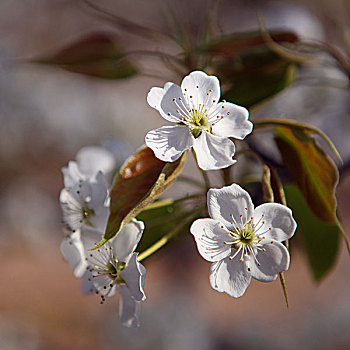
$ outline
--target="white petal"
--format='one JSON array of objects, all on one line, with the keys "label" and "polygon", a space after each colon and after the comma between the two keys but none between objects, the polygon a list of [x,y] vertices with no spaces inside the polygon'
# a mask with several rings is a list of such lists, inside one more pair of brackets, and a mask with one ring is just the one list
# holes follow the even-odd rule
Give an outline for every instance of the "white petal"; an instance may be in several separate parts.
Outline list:
[{"label": "white petal", "polygon": [[88,182],[90,186],[88,195],[92,198],[91,199],[89,203],[91,203],[92,207],[103,205],[105,204],[107,196],[108,196],[108,189],[107,182],[105,176],[102,171],[98,171],[95,175],[95,177]]},{"label": "white petal", "polygon": [[97,257],[99,254],[97,250],[91,251],[89,250],[93,248],[94,248],[96,244],[100,242],[103,237],[103,233],[100,231],[95,229],[95,228],[87,226],[83,226],[81,230],[81,241],[82,241],[85,253],[86,256],[90,256],[90,254],[92,254]]},{"label": "white petal", "polygon": [[207,132],[202,132],[200,136],[194,140],[194,148],[196,155],[198,164],[200,168],[206,171],[211,170],[221,169],[229,166],[235,163],[237,161],[232,158],[235,152],[235,147],[234,143],[227,138],[213,135]]},{"label": "white petal", "polygon": [[210,274],[210,283],[212,288],[220,292],[225,292],[231,296],[236,298],[242,296],[249,285],[251,280],[251,275],[246,265],[245,261],[241,262],[238,258],[231,260],[228,258],[220,261],[212,264]]},{"label": "white petal", "polygon": [[68,227],[73,231],[77,230],[83,226],[83,221],[82,212],[83,204],[80,198],[75,189],[76,184],[70,188],[65,188],[61,190],[60,195],[60,202],[63,216],[63,220]]},{"label": "white petal", "polygon": [[228,236],[227,231],[223,228],[223,225],[218,221],[210,219],[198,219],[191,225],[190,231],[194,237],[197,245],[198,250],[202,257],[208,261],[215,262],[223,259],[230,255],[231,249],[231,245],[225,244],[224,241],[233,241],[232,237]]},{"label": "white petal", "polygon": [[210,215],[213,219],[221,222],[229,229],[235,226],[231,223],[234,221],[237,226],[241,227],[241,223],[244,225],[248,221],[249,221],[254,211],[254,207],[249,194],[237,184],[232,184],[234,185],[224,187],[220,189],[211,189],[208,191],[207,200],[208,210]]},{"label": "white petal", "polygon": [[80,149],[76,156],[76,158],[80,171],[85,174],[88,178],[92,178],[100,171],[106,175],[110,174],[114,170],[116,166],[116,162],[114,158],[113,154],[106,149],[102,147],[96,146],[88,146]]},{"label": "white petal", "polygon": [[117,287],[116,286],[110,278],[106,276],[100,276],[96,277],[96,273],[92,280],[94,288],[103,296],[106,297],[111,297],[115,295]]},{"label": "white petal", "polygon": [[144,224],[142,221],[138,221],[134,219],[123,228],[118,234],[110,243],[113,248],[113,251],[116,258],[119,261],[127,262],[131,255],[134,251],[140,240],[144,229]]},{"label": "white petal", "polygon": [[225,102],[221,106],[225,108],[220,108],[219,113],[220,116],[225,116],[221,119],[212,126],[213,133],[216,135],[226,137],[233,137],[239,139],[244,139],[247,135],[251,133],[253,128],[253,124],[248,120],[248,110],[243,107],[230,103]]},{"label": "white petal", "polygon": [[147,102],[151,107],[157,109],[159,112],[160,108],[161,101],[165,92],[163,88],[159,87],[152,87],[149,92],[147,96]]},{"label": "white petal", "polygon": [[67,167],[63,167],[62,170],[63,175],[64,179],[64,186],[68,188],[79,183],[80,180],[85,180],[86,178],[85,176],[79,169],[77,162],[73,161],[70,161]]},{"label": "white petal", "polygon": [[69,263],[74,273],[75,277],[79,278],[83,276],[86,271],[88,265],[85,260],[85,256],[83,244],[80,238],[80,231],[73,233],[70,237],[64,238],[60,246],[61,253],[64,257]]},{"label": "white petal", "polygon": [[126,285],[120,285],[118,289],[120,295],[119,310],[119,315],[121,323],[125,326],[130,327],[139,327],[140,325],[139,321],[140,307],[140,302],[137,301],[132,297],[128,288]]},{"label": "white petal", "polygon": [[179,158],[185,150],[186,150],[193,146],[194,138],[191,133],[189,128],[186,126],[163,126],[163,127],[153,130],[147,133],[145,140],[147,146],[152,149],[156,157],[161,160],[167,162],[173,162]]},{"label": "white petal", "polygon": [[213,106],[217,104],[220,98],[220,84],[218,78],[215,76],[209,76],[205,73],[201,71],[194,71],[184,78],[181,85],[181,89],[186,99],[192,107],[192,103],[198,110],[199,104],[203,105],[209,110]]},{"label": "white petal", "polygon": [[128,261],[124,269],[120,272],[120,276],[123,278],[126,283],[133,298],[138,301],[142,301],[146,299],[146,298],[142,284],[142,281],[144,281],[146,273],[146,270],[137,260],[138,253],[134,253]]},{"label": "white petal", "polygon": [[290,258],[289,253],[286,247],[282,244],[278,242],[273,240],[269,241],[265,240],[266,241],[262,241],[262,246],[265,250],[259,250],[256,256],[256,258],[260,266],[257,263],[252,257],[250,260],[250,264],[252,276],[256,279],[263,282],[267,282],[275,280],[280,272],[288,270]]},{"label": "white petal", "polygon": [[87,295],[96,294],[97,290],[94,285],[93,282],[93,278],[92,273],[90,270],[86,270],[85,274],[84,274],[81,286],[81,289],[82,293]]},{"label": "white petal", "polygon": [[[284,241],[292,237],[296,229],[297,224],[293,218],[291,209],[283,205],[276,203],[264,203],[256,208],[254,214],[254,222],[258,227],[262,227],[256,232],[258,233],[268,231],[263,235],[261,236],[278,241]],[[258,224],[258,220],[260,223]]]},{"label": "white petal", "polygon": [[187,115],[189,107],[185,103],[182,92],[180,87],[173,83],[169,82],[164,85],[164,88],[155,87],[151,89],[147,97],[147,101],[150,106],[158,110],[163,118],[171,122],[179,122],[181,118],[185,115]]}]

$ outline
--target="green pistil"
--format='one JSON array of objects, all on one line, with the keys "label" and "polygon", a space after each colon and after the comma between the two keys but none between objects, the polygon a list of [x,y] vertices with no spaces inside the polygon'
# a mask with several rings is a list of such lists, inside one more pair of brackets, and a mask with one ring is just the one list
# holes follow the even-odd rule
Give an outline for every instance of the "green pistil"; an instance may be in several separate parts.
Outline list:
[{"label": "green pistil", "polygon": [[192,128],[192,135],[196,138],[198,138],[202,132],[202,128]]},{"label": "green pistil", "polygon": [[103,275],[108,276],[111,280],[116,281],[117,284],[125,283],[125,282],[121,276],[120,278],[120,272],[124,269],[126,264],[124,262],[120,262],[116,260],[114,261],[110,261],[106,267],[102,270],[97,270],[97,275]]},{"label": "green pistil", "polygon": [[246,245],[251,245],[253,242],[255,235],[253,230],[250,229],[252,228],[247,228],[240,231],[240,238],[239,238],[242,243]]},{"label": "green pistil", "polygon": [[125,281],[120,277],[120,273],[123,269],[124,270],[126,264],[123,262],[118,262],[117,265],[117,276],[116,280],[117,284],[125,284]]},{"label": "green pistil", "polygon": [[191,129],[192,133],[195,138],[199,137],[202,131],[208,129],[208,119],[205,113],[201,111],[194,110],[192,113],[192,117],[190,122],[192,126]]},{"label": "green pistil", "polygon": [[94,215],[95,214],[94,210],[86,206],[87,207],[83,207],[82,210],[82,215],[84,219],[88,219],[89,217]]}]

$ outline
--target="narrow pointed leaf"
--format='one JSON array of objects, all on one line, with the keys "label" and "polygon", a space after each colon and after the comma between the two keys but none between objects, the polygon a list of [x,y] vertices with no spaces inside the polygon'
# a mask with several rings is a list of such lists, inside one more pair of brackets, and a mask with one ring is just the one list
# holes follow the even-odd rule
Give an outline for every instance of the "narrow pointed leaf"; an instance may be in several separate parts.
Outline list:
[{"label": "narrow pointed leaf", "polygon": [[73,72],[96,77],[108,79],[120,79],[129,77],[135,75],[138,71],[136,67],[124,57],[124,52],[116,42],[115,37],[112,33],[102,32],[97,32],[81,38],[69,44],[59,51],[49,56],[33,60],[34,62],[59,66],[64,69]]},{"label": "narrow pointed leaf", "polygon": [[291,84],[295,79],[296,69],[296,65],[289,62],[279,57],[265,48],[264,50],[243,55],[238,59],[233,58],[219,65],[215,68],[215,73],[223,77],[222,81],[228,88],[224,91],[223,95],[225,99],[233,101],[238,104],[249,108],[273,96]]},{"label": "narrow pointed leaf", "polygon": [[[271,97],[286,87],[294,81],[296,65],[285,59],[274,52],[268,46],[261,32],[251,32],[230,35],[211,42],[200,48],[199,53],[214,59],[211,68],[215,74],[220,77],[220,80],[225,88],[223,91],[223,97],[228,100],[249,108]],[[271,34],[276,43],[294,43],[298,42],[298,38],[294,33],[286,31],[272,31]]]},{"label": "narrow pointed leaf", "polygon": [[301,129],[297,129],[284,127],[277,127],[276,130],[277,135],[275,139],[282,156],[284,164],[288,172],[291,177],[299,187],[310,209],[319,219],[327,223],[338,225],[338,220],[336,214],[337,202],[335,196],[335,189],[338,182],[338,171],[334,163],[322,149],[315,139]]},{"label": "narrow pointed leaf", "polygon": [[163,162],[156,158],[152,150],[144,146],[128,159],[126,161],[115,178],[111,192],[110,215],[106,230],[104,237],[104,243],[115,236],[129,221],[135,217],[161,194],[177,177],[180,173],[184,165],[186,157],[186,153],[181,156],[177,161],[170,163]]},{"label": "narrow pointed leaf", "polygon": [[[266,46],[266,42],[263,35],[260,31],[256,31],[252,32],[242,33],[233,34],[222,37],[207,44],[201,48],[203,52],[217,56],[229,57],[243,53],[249,51],[247,50],[255,49],[262,46]],[[294,43],[298,41],[298,38],[295,33],[287,31],[270,31],[271,39],[278,43]]]},{"label": "narrow pointed leaf", "polygon": [[298,224],[297,231],[295,234],[296,237],[303,246],[305,252],[308,260],[310,269],[314,279],[318,281],[322,280],[329,273],[336,262],[336,259],[339,252],[339,235],[340,231],[337,225],[332,225],[326,224],[320,220],[311,212],[306,203],[300,190],[294,185],[289,185],[284,188],[285,189],[288,205],[293,211],[293,215]]},{"label": "narrow pointed leaf", "polygon": [[178,223],[182,221],[187,212],[181,203],[175,201],[170,199],[162,200],[155,202],[149,206],[138,215],[136,219],[143,221],[147,230],[147,234],[143,235],[139,244],[138,245],[138,251],[143,252],[155,243],[165,235],[166,233],[171,231]]}]

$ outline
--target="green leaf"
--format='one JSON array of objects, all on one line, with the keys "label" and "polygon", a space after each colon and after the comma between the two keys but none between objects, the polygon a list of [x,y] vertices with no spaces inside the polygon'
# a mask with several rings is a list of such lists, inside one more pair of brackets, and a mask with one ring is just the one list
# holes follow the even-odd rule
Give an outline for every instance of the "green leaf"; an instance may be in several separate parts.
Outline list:
[{"label": "green leaf", "polygon": [[259,129],[280,126],[284,126],[288,128],[299,129],[309,134],[315,134],[320,136],[324,140],[334,153],[334,154],[338,159],[341,163],[343,163],[342,159],[335,146],[332,141],[328,137],[328,136],[319,129],[309,124],[306,124],[295,120],[283,118],[279,117],[280,118],[262,118],[254,121],[254,129],[255,131]]},{"label": "green leaf", "polygon": [[301,238],[300,241],[302,244],[308,259],[309,265],[313,276],[316,281],[320,281],[322,279],[330,272],[336,261],[339,250],[339,233],[340,231],[337,225],[328,225],[321,221],[311,212],[306,203],[300,190],[294,185],[289,185],[284,188],[285,189],[288,205],[293,211],[293,215],[298,224],[296,236]]},{"label": "green leaf", "polygon": [[282,127],[277,127],[275,140],[282,156],[284,164],[289,174],[301,191],[310,209],[319,219],[327,223],[338,225],[338,220],[336,214],[337,202],[335,196],[335,191],[338,180],[338,170],[334,163],[327,155],[313,137],[301,129]]},{"label": "green leaf", "polygon": [[126,161],[115,178],[111,193],[110,214],[104,238],[98,246],[102,245],[119,233],[119,232],[129,221],[135,217],[159,196],[177,177],[180,173],[184,165],[186,158],[186,152],[177,161],[170,163],[163,162],[156,158],[152,150],[144,146],[128,159]]},{"label": "green leaf", "polygon": [[221,77],[225,77],[222,84],[230,86],[224,91],[223,96],[227,100],[249,108],[271,97],[281,91],[289,85],[295,80],[296,65],[286,61],[265,48],[261,51],[252,52],[248,54],[241,55],[240,59],[233,59],[222,64],[216,67],[215,72]]},{"label": "green leaf", "polygon": [[[294,81],[296,65],[285,59],[274,52],[268,46],[262,32],[251,32],[242,34],[235,34],[223,37],[200,48],[199,52],[212,58],[211,68],[215,74],[219,76],[224,88],[223,97],[228,100],[244,106],[248,108],[276,94]],[[294,33],[285,31],[271,31],[272,39],[277,43],[296,43],[299,39]]]},{"label": "green leaf", "polygon": [[143,252],[155,243],[160,239],[167,233],[171,231],[178,223],[182,221],[183,217],[186,215],[186,211],[181,203],[169,199],[167,200],[162,200],[154,202],[153,204],[149,206],[138,215],[136,219],[143,221],[145,224],[146,230],[146,234],[144,234],[138,246],[138,251]]},{"label": "green leaf", "polygon": [[124,53],[116,42],[113,33],[97,32],[74,41],[58,52],[50,56],[34,60],[34,62],[59,66],[64,69],[73,72],[96,77],[108,79],[120,79],[130,77],[138,73],[138,68],[124,57]]}]

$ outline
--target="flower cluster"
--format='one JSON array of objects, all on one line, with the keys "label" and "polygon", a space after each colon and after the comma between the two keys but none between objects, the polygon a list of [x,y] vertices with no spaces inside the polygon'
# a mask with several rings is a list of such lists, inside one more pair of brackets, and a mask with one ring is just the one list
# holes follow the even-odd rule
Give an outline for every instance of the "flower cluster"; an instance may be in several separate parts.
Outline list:
[{"label": "flower cluster", "polygon": [[61,246],[61,251],[65,259],[69,262],[75,276],[83,279],[81,291],[85,294],[100,294],[102,304],[107,297],[112,297],[117,290],[121,296],[119,310],[121,322],[127,326],[139,326],[139,303],[146,298],[144,289],[146,270],[137,260],[137,255],[134,251],[141,238],[144,228],[143,222],[135,220],[126,225],[117,237],[100,249],[92,250],[102,238],[105,230],[109,214],[109,191],[111,175],[116,169],[117,164],[112,153],[101,147],[85,147],[78,152],[76,160],[69,162],[68,166],[63,168],[64,182],[65,187],[61,190],[60,199],[64,223],[69,233],[63,240]]},{"label": "flower cluster", "polygon": [[[122,324],[129,326],[139,326],[139,303],[146,299],[144,289],[146,270],[138,261],[138,253],[134,252],[144,231],[144,223],[134,219],[125,225],[116,237],[97,249],[93,249],[102,240],[109,215],[109,195],[111,176],[117,166],[110,152],[102,149],[86,148],[77,153],[77,161],[71,162],[63,170],[65,188],[61,191],[60,198],[64,222],[71,232],[62,242],[61,251],[70,264],[75,276],[83,279],[82,290],[85,294],[98,293],[102,303],[118,291],[121,297],[119,311]],[[252,278],[265,282],[274,281],[281,272],[289,268],[289,251],[282,243],[293,236],[296,226],[291,210],[282,204],[266,203],[255,208],[248,193],[236,184],[218,189],[210,189],[207,194],[207,205],[210,217],[198,219],[192,223],[190,230],[196,242],[198,250],[203,258],[211,262],[210,285],[216,290],[237,298],[244,294]],[[165,162],[173,162],[192,146],[199,166],[203,171],[221,169],[234,164],[235,145],[229,138],[243,139],[252,132],[253,125],[248,119],[248,111],[243,107],[224,101],[220,102],[220,86],[217,78],[196,70],[184,78],[180,86],[169,82],[162,88],[152,87],[147,97],[149,105],[159,111],[162,117],[175,125],[162,127],[148,132],[145,139],[147,146],[153,150],[155,157]]]}]

